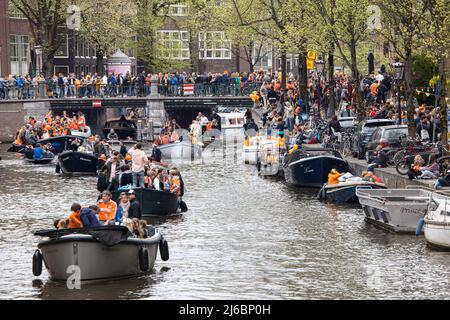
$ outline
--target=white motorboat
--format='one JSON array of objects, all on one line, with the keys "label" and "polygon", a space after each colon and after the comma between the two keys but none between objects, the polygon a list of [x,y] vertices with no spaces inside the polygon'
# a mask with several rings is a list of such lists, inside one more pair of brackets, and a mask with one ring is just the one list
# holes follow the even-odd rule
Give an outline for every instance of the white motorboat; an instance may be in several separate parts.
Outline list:
[{"label": "white motorboat", "polygon": [[243,129],[245,122],[245,113],[241,112],[232,112],[228,113],[217,113],[221,118],[221,126],[222,138],[225,143],[233,143],[234,141],[238,142],[243,141],[244,137],[244,129]]},{"label": "white motorboat", "polygon": [[90,137],[92,133],[91,132],[91,128],[88,126],[86,126],[84,130],[71,130],[71,135],[79,137],[88,138]]},{"label": "white motorboat", "polygon": [[243,150],[243,160],[245,164],[257,165],[258,161],[259,154],[261,149],[269,150],[273,150],[278,149],[277,145],[278,141],[277,138],[271,137],[262,136],[258,135],[259,136],[252,137],[246,142],[244,143]]},{"label": "white motorboat", "polygon": [[163,159],[200,159],[202,155],[202,146],[199,144],[194,144],[189,141],[183,140],[168,144],[159,145],[158,148],[161,152]]},{"label": "white motorboat", "polygon": [[[106,143],[108,143],[113,151],[121,152],[120,151],[120,141],[118,140],[110,140]],[[138,143],[137,141],[133,140],[123,140],[123,142],[127,150],[131,149],[132,147]]]},{"label": "white motorboat", "polygon": [[155,228],[148,227],[148,237],[144,239],[133,237],[127,228],[122,226],[103,226],[90,228],[77,229],[47,230],[35,232],[35,235],[48,238],[39,242],[38,247],[33,256],[33,274],[37,276],[41,275],[43,262],[52,280],[63,281],[72,276],[78,277],[80,281],[122,277],[142,274],[152,270],[157,256],[158,246],[162,260],[168,260],[169,254],[167,242]]},{"label": "white motorboat", "polygon": [[388,230],[400,233],[415,233],[418,222],[426,213],[430,200],[431,192],[423,189],[366,189],[356,188],[356,194],[363,208],[367,222],[374,224]]},{"label": "white motorboat", "polygon": [[429,207],[426,215],[424,219],[424,227],[423,227],[425,238],[428,244],[437,247],[445,249],[450,250],[450,198],[447,196],[433,193],[431,199]]}]

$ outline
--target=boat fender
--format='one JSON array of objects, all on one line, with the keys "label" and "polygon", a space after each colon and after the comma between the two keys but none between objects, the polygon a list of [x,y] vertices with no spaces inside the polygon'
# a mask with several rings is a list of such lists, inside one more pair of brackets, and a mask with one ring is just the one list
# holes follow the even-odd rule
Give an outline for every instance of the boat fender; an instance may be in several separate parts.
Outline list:
[{"label": "boat fender", "polygon": [[188,210],[187,204],[183,201],[181,199],[180,204],[180,208],[182,212],[187,212]]},{"label": "boat fender", "polygon": [[169,259],[169,249],[167,240],[165,240],[162,236],[159,243],[160,255],[161,259],[164,261],[168,261]]},{"label": "boat fender", "polygon": [[55,170],[58,175],[60,172],[60,168],[61,170],[59,163],[56,165],[56,169]]},{"label": "boat fender", "polygon": [[149,267],[149,259],[148,250],[145,248],[140,248],[138,253],[139,257],[139,264],[141,271],[145,272],[148,271]]},{"label": "boat fender", "polygon": [[32,262],[33,274],[35,276],[40,276],[42,272],[42,264],[43,258],[41,253],[40,250],[37,249],[33,255],[33,264]]},{"label": "boat fender", "polygon": [[423,217],[421,217],[418,222],[418,225],[417,225],[415,234],[416,236],[420,236],[422,234],[424,223],[425,225],[425,221]]}]

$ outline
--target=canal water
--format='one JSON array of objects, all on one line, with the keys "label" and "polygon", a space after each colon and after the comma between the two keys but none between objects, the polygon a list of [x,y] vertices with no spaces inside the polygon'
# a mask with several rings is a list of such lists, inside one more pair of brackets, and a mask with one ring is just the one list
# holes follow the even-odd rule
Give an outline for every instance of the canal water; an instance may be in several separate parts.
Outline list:
[{"label": "canal water", "polygon": [[51,228],[53,219],[67,215],[72,202],[79,202],[83,205],[93,204],[96,199],[96,177],[64,178],[56,175],[53,165],[37,167],[25,164],[15,154],[6,154],[7,145],[0,146],[2,159],[0,163],[0,299],[450,299],[450,254],[428,248],[423,237],[391,234],[367,224],[358,206],[340,206],[319,202],[316,198],[317,191],[291,188],[281,180],[259,178],[253,167],[242,164],[238,148],[218,149],[216,156],[193,164],[175,164],[181,168],[186,185],[185,201],[190,209],[185,214],[152,221],[168,239],[171,260],[164,262],[158,257],[153,273],[136,278],[82,284],[80,290],[68,290],[65,283],[51,282],[45,270],[39,278],[32,276],[31,259],[39,239],[31,234],[33,230]]}]

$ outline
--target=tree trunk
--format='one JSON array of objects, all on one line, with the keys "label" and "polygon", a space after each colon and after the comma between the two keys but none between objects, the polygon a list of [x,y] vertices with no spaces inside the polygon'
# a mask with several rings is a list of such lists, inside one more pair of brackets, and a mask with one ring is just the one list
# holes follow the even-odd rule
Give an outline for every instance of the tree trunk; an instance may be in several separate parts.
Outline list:
[{"label": "tree trunk", "polygon": [[248,61],[249,63],[249,73],[253,73],[254,71],[255,60],[254,62],[253,59],[253,53],[254,43],[252,40],[249,45]]},{"label": "tree trunk", "polygon": [[366,110],[365,106],[362,102],[360,88],[360,76],[357,64],[357,59],[356,42],[352,39],[350,48],[351,58],[351,69],[353,81],[353,88],[357,94],[354,95],[354,99],[353,104],[356,106],[357,120],[359,122],[366,118]]},{"label": "tree trunk", "polygon": [[328,117],[331,117],[335,115],[336,111],[336,103],[334,91],[335,84],[334,73],[334,44],[332,44],[332,46],[329,52],[328,59],[328,76],[329,82],[328,86],[329,94],[329,104]]},{"label": "tree trunk", "polygon": [[405,83],[407,115],[408,123],[408,133],[410,137],[414,139],[416,134],[416,130],[415,126],[414,119],[415,110],[413,102],[413,94],[414,90],[413,85],[413,61],[412,54],[411,50],[407,50],[407,57],[405,67]]},{"label": "tree trunk", "polygon": [[286,69],[287,59],[287,55],[285,50],[283,49],[282,53],[281,54],[281,71],[282,75],[281,80],[281,87],[286,93],[286,73],[287,67]]},{"label": "tree trunk", "polygon": [[299,63],[298,67],[299,77],[299,90],[300,98],[302,99],[303,103],[303,107],[301,111],[308,112],[308,82],[307,61],[307,53],[305,50],[301,50],[299,54]]},{"label": "tree trunk", "polygon": [[104,54],[103,50],[97,50],[96,53],[96,70],[99,76],[103,76],[105,74],[104,63]]},{"label": "tree trunk", "polygon": [[443,54],[441,52],[439,67],[440,78],[439,99],[440,114],[441,136],[441,142],[448,150],[448,117],[447,113],[446,90],[446,60]]}]

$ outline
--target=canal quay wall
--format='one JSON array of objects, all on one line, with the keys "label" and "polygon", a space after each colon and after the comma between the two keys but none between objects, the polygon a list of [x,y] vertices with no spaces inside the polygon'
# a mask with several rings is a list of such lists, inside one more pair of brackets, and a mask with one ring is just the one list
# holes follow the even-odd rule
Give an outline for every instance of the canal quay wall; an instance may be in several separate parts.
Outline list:
[{"label": "canal quay wall", "polygon": [[[376,168],[373,173],[380,178],[384,182],[388,188],[397,189],[403,189],[407,187],[416,186],[420,187],[433,188],[434,190],[434,186],[435,180],[433,179],[411,180],[406,176],[398,174],[398,173],[394,167],[390,167],[386,168]],[[353,171],[353,174],[360,176],[363,171],[367,169],[368,165],[366,161],[350,157],[345,159],[349,162],[350,167]]]}]

